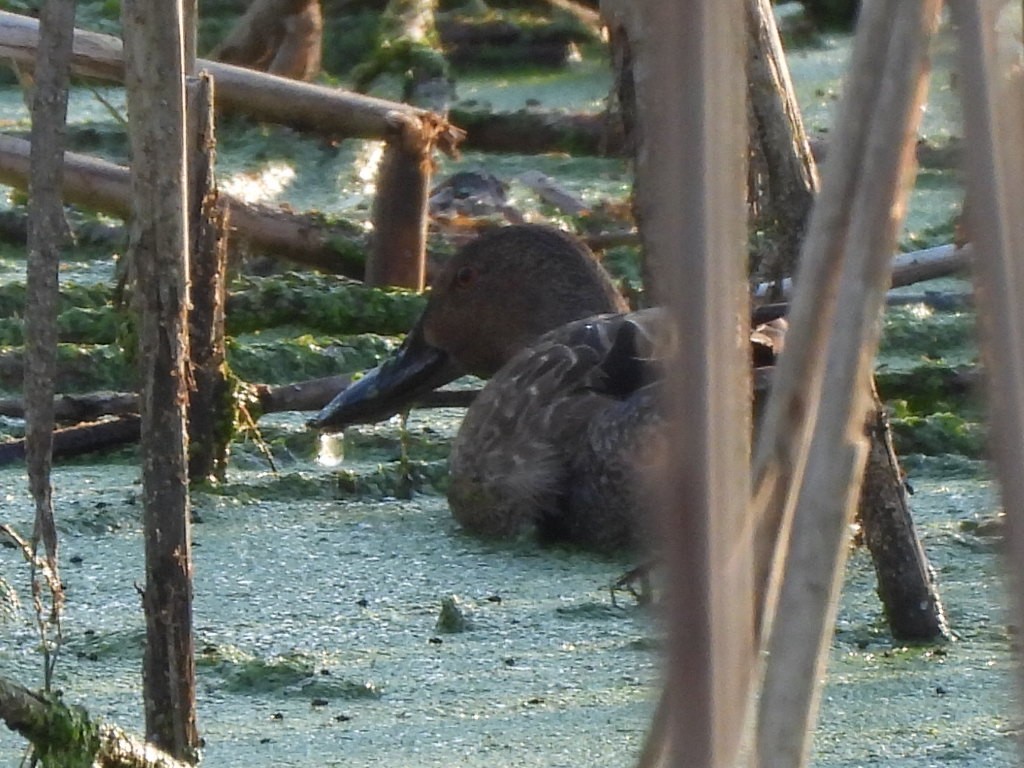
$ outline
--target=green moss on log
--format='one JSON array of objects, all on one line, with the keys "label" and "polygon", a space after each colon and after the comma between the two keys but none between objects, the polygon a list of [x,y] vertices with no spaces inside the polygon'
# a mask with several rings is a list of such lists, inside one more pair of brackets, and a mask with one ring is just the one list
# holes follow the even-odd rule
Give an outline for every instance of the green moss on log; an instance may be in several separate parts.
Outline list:
[{"label": "green moss on log", "polygon": [[922,318],[913,308],[893,308],[886,313],[879,352],[883,355],[898,355],[903,358],[916,357],[931,359],[948,358],[955,354],[963,356],[974,356],[976,347],[976,323],[973,313],[933,313]]},{"label": "green moss on log", "polygon": [[412,326],[425,303],[424,297],[413,292],[394,289],[377,289],[337,277],[299,273],[290,273],[271,277],[244,277],[234,282],[227,306],[227,329],[230,334],[236,335],[281,325],[296,325],[319,332],[343,335],[364,333],[391,334],[405,333]]},{"label": "green moss on log", "polygon": [[[404,333],[412,326],[425,303],[424,297],[411,291],[368,288],[362,284],[334,276],[299,273],[289,273],[270,277],[244,277],[236,280],[227,303],[227,331],[234,336],[280,326],[298,326],[325,334],[348,335],[366,333],[389,335]],[[124,327],[133,319],[130,311],[114,305],[112,288],[105,285],[72,285],[62,288],[57,321],[59,341],[71,344],[127,344],[134,338]],[[0,346],[21,346],[24,342],[24,284],[0,285]]]},{"label": "green moss on log", "polygon": [[950,366],[938,363],[924,362],[908,369],[891,370],[881,366],[876,372],[876,382],[882,399],[893,406],[897,415],[921,415],[938,412],[965,412],[973,415],[979,412],[981,404],[979,394],[976,389],[979,380],[975,368],[964,366]]},{"label": "green moss on log", "polygon": [[[243,380],[281,384],[366,369],[375,365],[395,347],[395,340],[375,335],[363,335],[334,340],[305,336],[240,343],[237,339],[228,340],[228,362],[235,374]],[[57,389],[63,393],[78,393],[105,390],[126,391],[137,387],[137,372],[129,354],[117,345],[82,345],[62,344],[58,346]],[[15,392],[22,390],[24,371],[24,354],[22,348],[12,349],[0,351],[0,390]]]},{"label": "green moss on log", "polygon": [[946,412],[917,416],[893,417],[891,423],[895,448],[898,455],[915,454],[940,455],[945,454],[958,454],[971,458],[980,458],[984,456],[986,434],[983,425],[954,413]]},{"label": "green moss on log", "polygon": [[44,694],[47,705],[43,718],[37,723],[32,723],[30,739],[40,763],[45,768],[90,768],[100,747],[98,727],[83,707],[65,705],[57,695]]}]

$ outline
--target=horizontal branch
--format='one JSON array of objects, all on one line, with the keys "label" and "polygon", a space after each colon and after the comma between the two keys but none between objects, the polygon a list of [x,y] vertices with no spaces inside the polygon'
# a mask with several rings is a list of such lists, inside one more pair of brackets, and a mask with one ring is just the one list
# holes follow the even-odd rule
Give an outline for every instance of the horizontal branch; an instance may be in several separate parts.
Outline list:
[{"label": "horizontal branch", "polygon": [[[138,396],[132,393],[97,393],[90,395],[57,396],[54,401],[59,420],[75,420],[78,415],[94,419],[104,415],[116,415],[117,418],[78,424],[55,430],[53,434],[53,454],[55,458],[67,458],[136,443],[139,438]],[[288,411],[311,412],[321,409],[336,395],[351,383],[351,376],[347,374],[276,386],[258,384],[253,387],[261,415]],[[416,408],[467,407],[479,390],[440,390],[426,394]],[[25,457],[25,439],[16,439],[0,443],[0,466],[23,461]],[[0,398],[0,415],[24,419],[25,404],[22,398]]]},{"label": "horizontal branch", "polygon": [[[973,255],[973,246],[969,243],[960,247],[950,244],[899,254],[893,257],[891,284],[892,288],[903,287],[936,278],[945,277],[962,272],[969,268]],[[755,288],[755,297],[767,295],[771,287],[768,283],[762,283]],[[792,281],[787,277],[783,282],[783,296],[787,298],[792,294]]]},{"label": "horizontal branch", "polygon": [[[294,261],[303,265],[357,279],[362,279],[366,244],[355,225],[331,224],[315,216],[299,214],[274,206],[246,203],[222,192],[219,199],[227,206],[229,226],[254,251]],[[129,168],[75,152],[65,152],[63,193],[67,202],[123,219],[128,217],[131,207]],[[0,134],[0,183],[26,190],[28,182],[30,141]]]},{"label": "horizontal branch", "polygon": [[[285,125],[301,131],[310,131],[329,136],[389,140],[398,138],[407,149],[434,147],[451,154],[462,137],[462,132],[434,113],[401,103],[365,96],[340,89],[300,82],[227,64],[200,59],[196,67],[213,75],[216,85],[217,107],[262,121]],[[73,48],[72,71],[77,75],[113,82],[123,82],[124,71],[122,41],[117,37],[76,29]],[[23,68],[31,69],[34,65],[39,36],[38,20],[0,10],[0,59],[11,59]]]},{"label": "horizontal branch", "polygon": [[82,709],[68,706],[55,697],[46,697],[0,675],[0,717],[10,729],[16,731],[37,747],[41,753],[55,758],[51,764],[86,765],[97,765],[103,768],[192,768],[187,764],[179,761],[116,726],[91,721]]}]

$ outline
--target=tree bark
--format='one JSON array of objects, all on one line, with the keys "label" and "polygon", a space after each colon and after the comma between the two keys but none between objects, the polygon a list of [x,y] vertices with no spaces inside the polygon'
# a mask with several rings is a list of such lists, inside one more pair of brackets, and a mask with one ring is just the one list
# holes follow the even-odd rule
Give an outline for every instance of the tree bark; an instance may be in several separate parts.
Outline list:
[{"label": "tree bark", "polygon": [[[764,235],[755,240],[761,247],[753,256],[753,278],[777,283],[795,273],[807,220],[817,187],[817,171],[802,120],[769,0],[746,0],[748,99],[751,115],[750,141],[752,158],[749,194],[754,211],[754,230]],[[754,169],[764,170],[759,175]]]},{"label": "tree bark", "polygon": [[[747,0],[749,98],[752,115],[751,143],[754,156],[760,156],[764,176],[751,180],[755,231],[769,233],[762,241],[766,247],[755,261],[755,276],[772,284],[767,295],[777,298],[785,294],[785,279],[796,274],[800,248],[818,185],[816,167],[803,126],[770,3],[766,0]],[[930,641],[948,639],[948,629],[929,566],[905,502],[903,479],[892,443],[884,408],[872,383],[872,404],[867,417],[869,449],[859,497],[858,511],[872,555],[879,580],[878,592],[893,636],[899,640]],[[914,566],[894,567],[892,552],[915,562]],[[907,595],[928,596],[916,605],[903,598]]]},{"label": "tree bark", "polygon": [[139,355],[143,381],[141,397],[144,521],[146,556],[146,584],[143,598],[148,638],[142,666],[147,740],[180,759],[196,762],[199,744],[195,712],[195,666],[193,649],[190,521],[185,424],[188,382],[187,318],[188,294],[184,96],[180,1],[157,5],[144,0],[126,0],[121,9],[125,38],[125,78],[128,102],[134,209],[132,253],[137,276],[137,300],[139,304]]},{"label": "tree bark", "polygon": [[[33,566],[33,590],[40,601],[38,606],[44,665],[44,685],[49,690],[61,634],[60,621],[64,596],[58,569],[58,541],[54,518],[51,483],[57,343],[56,317],[59,294],[58,274],[60,255],[68,236],[61,192],[63,167],[61,156],[64,150],[72,37],[74,28],[75,0],[49,0],[42,5],[39,46],[32,106],[32,140],[26,295],[25,336],[26,449],[29,484],[36,511],[32,540],[33,564],[42,542],[50,578],[43,590],[38,570]],[[48,595],[48,610],[43,614],[44,595]]]},{"label": "tree bark", "polygon": [[218,200],[213,165],[215,146],[213,111],[213,83],[209,75],[188,79],[186,83],[188,128],[187,133],[189,172],[188,229],[190,237],[190,277],[189,348],[192,383],[188,411],[189,479],[193,482],[208,478],[223,479],[233,430],[234,412],[225,352],[225,322],[227,247],[227,212]]},{"label": "tree bark", "polygon": [[[365,283],[375,286],[394,285],[422,291],[425,285],[427,220],[432,161],[426,147],[405,141],[400,133],[394,132],[387,141],[377,174],[377,187],[372,210],[374,232],[371,252],[366,266]],[[381,49],[390,46],[397,50],[399,40],[417,52],[408,55],[413,61],[404,66],[403,98],[411,103],[426,106],[441,115],[445,114],[453,91],[444,57],[430,42],[436,37],[434,21],[434,0],[390,0],[381,20]],[[374,59],[385,58],[387,51],[375,53]]]},{"label": "tree bark", "polygon": [[904,480],[892,443],[891,431],[885,409],[876,406],[869,415],[866,426],[870,449],[861,490],[859,512],[865,543],[871,554],[878,581],[878,593],[893,636],[901,640],[927,642],[949,637],[949,629],[937,591],[934,576],[917,535],[909,507]]},{"label": "tree bark", "polygon": [[427,207],[431,174],[429,157],[406,149],[396,140],[392,140],[385,147],[377,175],[377,188],[372,209],[374,228],[371,251],[366,264],[364,282],[371,286],[400,286],[422,291],[425,285],[426,261]]}]

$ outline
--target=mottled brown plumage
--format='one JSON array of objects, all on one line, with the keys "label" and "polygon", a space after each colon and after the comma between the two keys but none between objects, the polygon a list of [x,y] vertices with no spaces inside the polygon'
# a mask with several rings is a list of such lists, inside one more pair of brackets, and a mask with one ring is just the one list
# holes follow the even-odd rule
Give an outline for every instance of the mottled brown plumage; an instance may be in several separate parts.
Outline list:
[{"label": "mottled brown plumage", "polygon": [[340,394],[311,424],[325,429],[386,418],[415,401],[420,395],[468,372],[491,379],[469,409],[451,450],[449,499],[453,515],[468,531],[485,536],[512,537],[535,531],[544,539],[566,541],[597,550],[613,550],[636,545],[644,516],[636,472],[653,446],[661,445],[656,400],[658,365],[670,346],[668,327],[658,309],[629,313],[613,282],[588,249],[570,236],[547,227],[520,224],[486,233],[462,249],[437,275],[426,308],[396,356]]}]

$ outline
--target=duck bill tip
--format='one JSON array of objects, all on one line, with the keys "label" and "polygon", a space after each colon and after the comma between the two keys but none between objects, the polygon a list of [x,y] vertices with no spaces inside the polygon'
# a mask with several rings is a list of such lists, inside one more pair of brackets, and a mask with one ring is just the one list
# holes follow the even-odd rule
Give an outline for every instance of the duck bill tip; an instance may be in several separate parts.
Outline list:
[{"label": "duck bill tip", "polygon": [[320,431],[339,431],[349,425],[382,421],[414,405],[419,398],[459,377],[463,373],[443,351],[425,343],[421,338],[408,338],[395,355],[342,390],[314,417],[306,422],[309,428]]}]

